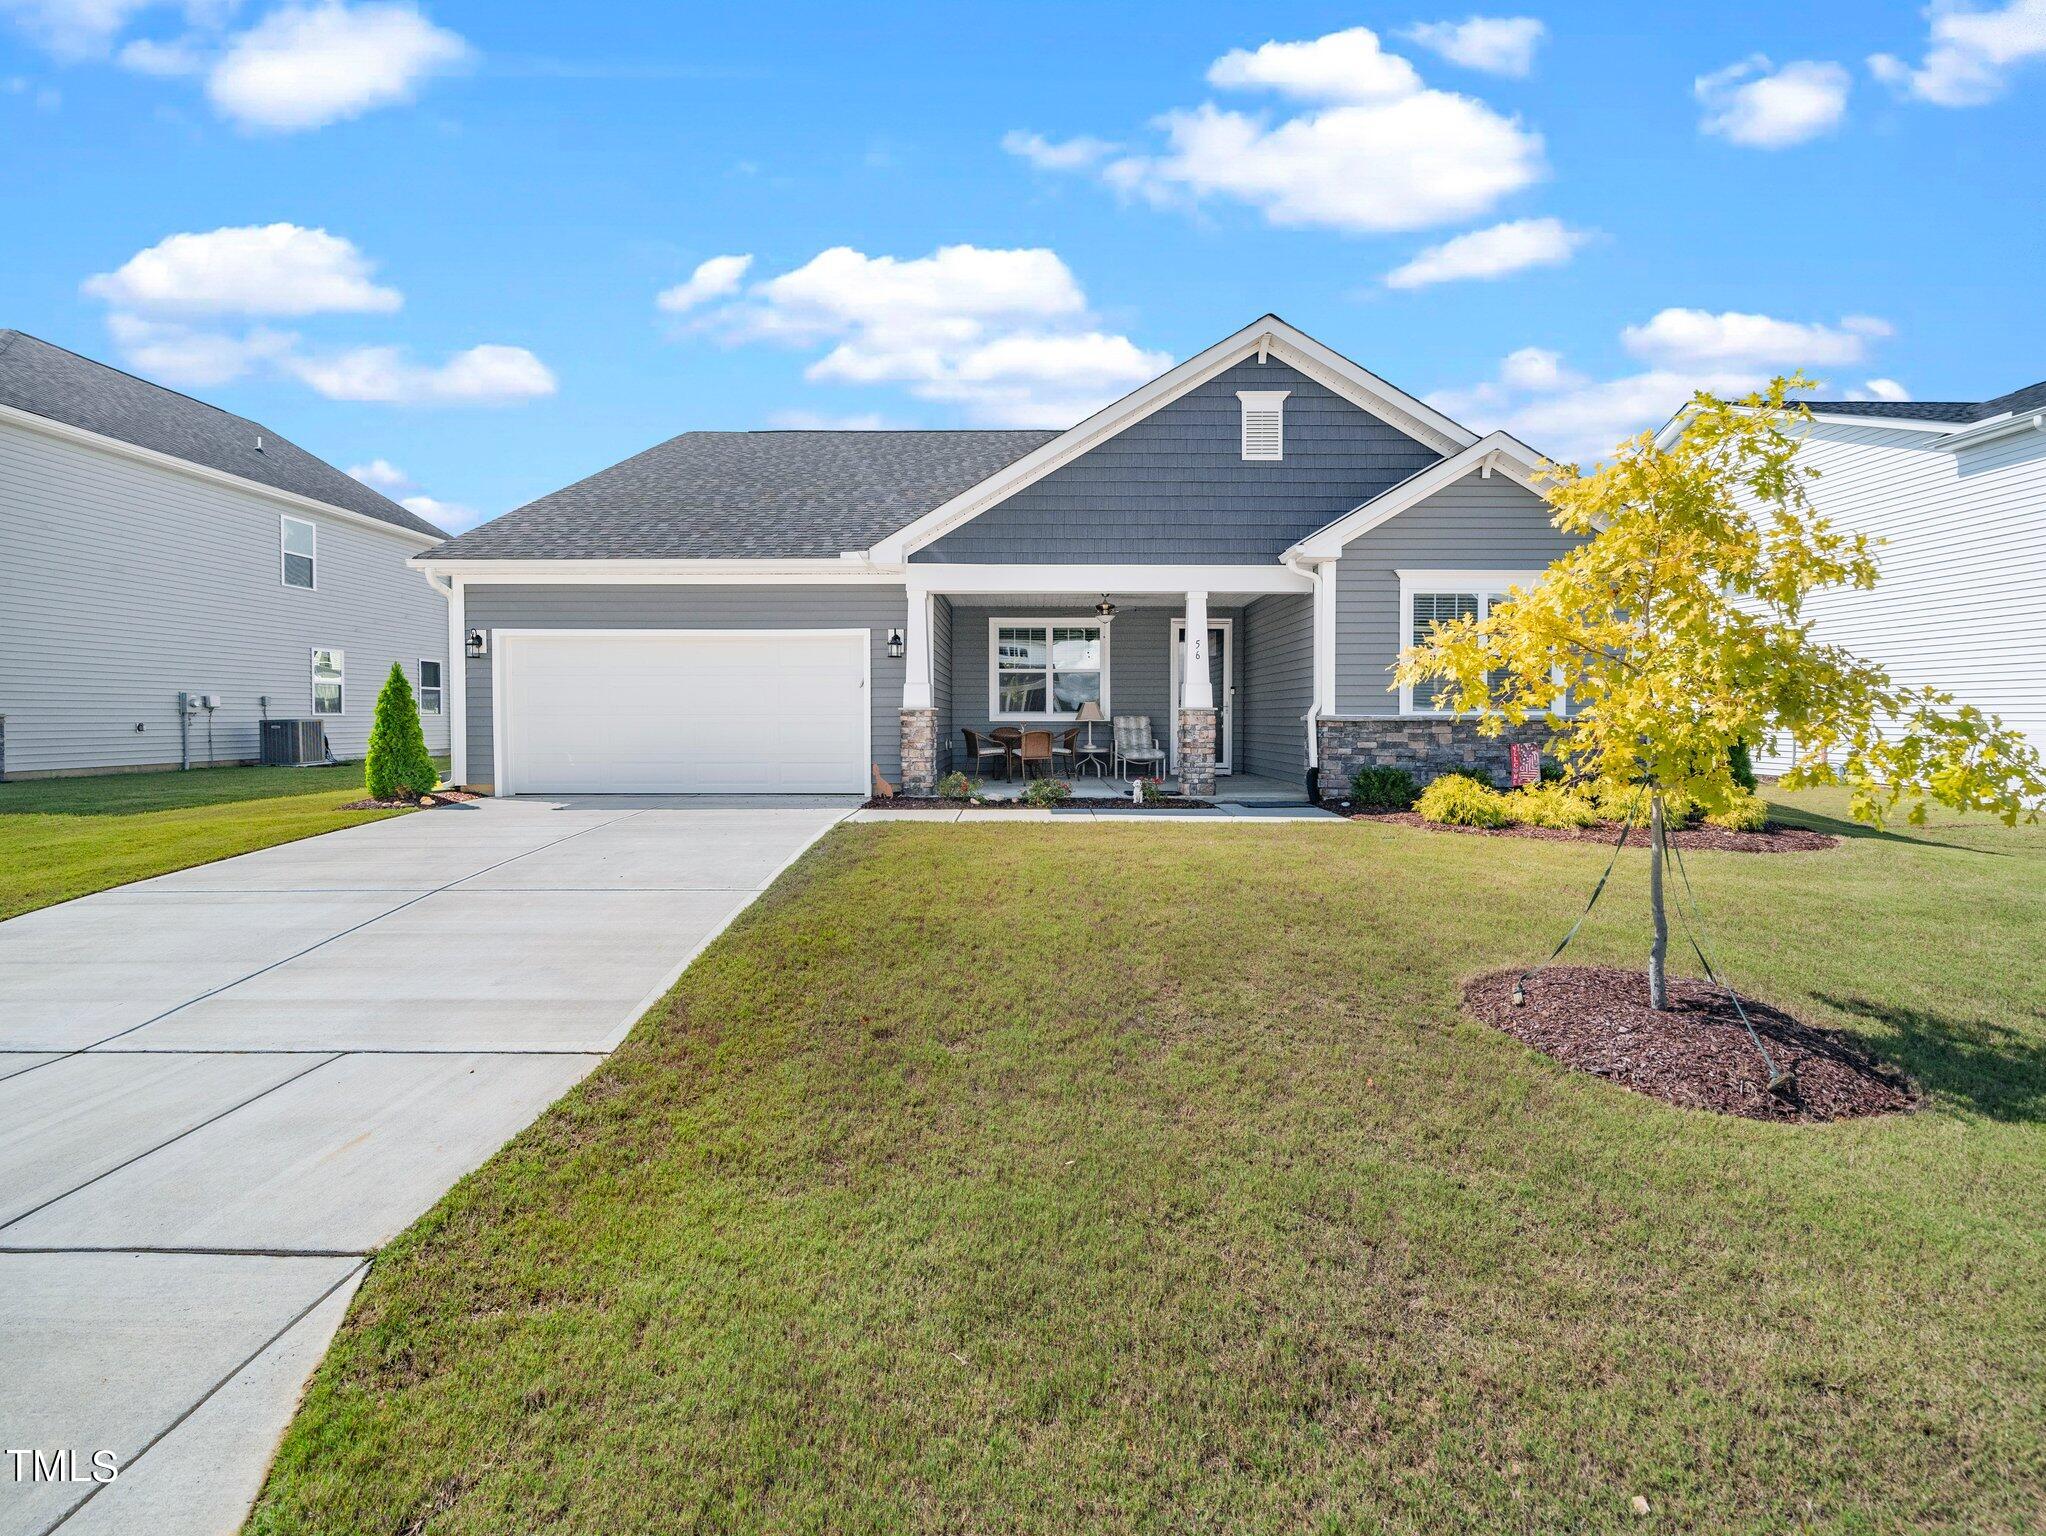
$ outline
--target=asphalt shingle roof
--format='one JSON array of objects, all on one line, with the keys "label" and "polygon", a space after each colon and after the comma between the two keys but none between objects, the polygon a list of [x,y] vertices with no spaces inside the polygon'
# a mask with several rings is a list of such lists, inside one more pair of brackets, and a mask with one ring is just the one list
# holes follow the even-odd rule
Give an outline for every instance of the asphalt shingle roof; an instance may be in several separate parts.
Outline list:
[{"label": "asphalt shingle roof", "polygon": [[805,431],[687,432],[482,525],[431,552],[434,558],[640,559],[663,558],[831,558],[843,551],[865,548],[1055,437],[1055,431],[993,430]]},{"label": "asphalt shingle roof", "polygon": [[0,404],[360,514],[424,536],[444,538],[445,532],[263,425],[109,367],[19,331],[0,329]]},{"label": "asphalt shingle roof", "polygon": [[2018,412],[2046,407],[2046,380],[1981,402],[1804,401],[1814,413],[1935,422],[1973,423],[2009,412]]}]

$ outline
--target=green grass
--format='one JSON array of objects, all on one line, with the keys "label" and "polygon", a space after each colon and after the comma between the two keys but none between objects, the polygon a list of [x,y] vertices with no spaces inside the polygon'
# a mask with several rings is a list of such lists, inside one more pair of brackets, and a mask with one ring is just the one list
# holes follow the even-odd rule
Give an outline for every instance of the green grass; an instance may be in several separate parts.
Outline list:
[{"label": "green grass", "polygon": [[[1318,1532],[2038,1530],[2046,1514],[2046,1029],[2046,836],[1951,820],[1907,835],[1857,836],[1827,855],[1693,855],[1703,905],[1729,971],[1757,995],[1858,1034],[1925,1084],[1929,1106],[1907,1117],[1797,1128],[1684,1112],[1570,1072],[1457,1014],[1458,979],[1547,952],[1604,864],[1599,848],[1374,826],[868,826],[834,833],[709,951],[612,1060],[381,1255],[283,1445],[250,1527],[257,1532]],[[1584,959],[1639,961],[1646,864],[1631,854],[1580,944]],[[1831,825],[1836,803],[1804,797],[1799,818]]]},{"label": "green grass", "polygon": [[326,768],[228,768],[19,781],[0,785],[0,919],[118,885],[402,812],[339,810],[342,805],[365,797],[360,763]]}]

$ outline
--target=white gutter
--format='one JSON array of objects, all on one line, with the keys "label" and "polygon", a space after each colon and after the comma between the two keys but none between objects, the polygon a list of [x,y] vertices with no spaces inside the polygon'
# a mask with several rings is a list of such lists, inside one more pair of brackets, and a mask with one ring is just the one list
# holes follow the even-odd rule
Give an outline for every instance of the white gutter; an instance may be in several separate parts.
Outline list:
[{"label": "white gutter", "polygon": [[1937,445],[1948,452],[1955,452],[2015,433],[2046,428],[2046,411],[2034,411],[2022,415],[2006,413],[1956,432]]}]

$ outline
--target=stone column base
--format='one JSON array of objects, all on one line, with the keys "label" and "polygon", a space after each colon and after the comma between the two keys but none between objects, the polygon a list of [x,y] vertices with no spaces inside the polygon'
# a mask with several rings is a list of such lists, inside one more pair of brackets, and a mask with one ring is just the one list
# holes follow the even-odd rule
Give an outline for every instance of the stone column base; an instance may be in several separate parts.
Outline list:
[{"label": "stone column base", "polygon": [[903,709],[900,713],[902,794],[908,797],[926,798],[936,794],[937,772],[936,709]]},{"label": "stone column base", "polygon": [[1210,709],[1181,709],[1178,714],[1177,752],[1181,794],[1191,798],[1206,798],[1214,795],[1216,783],[1217,710]]},{"label": "stone column base", "polygon": [[1502,789],[1510,783],[1510,748],[1514,743],[1545,744],[1550,736],[1546,724],[1537,720],[1490,737],[1479,734],[1475,718],[1381,717],[1323,717],[1317,722],[1320,796],[1325,802],[1339,802],[1349,797],[1351,778],[1365,767],[1391,767],[1407,769],[1423,787],[1435,777],[1453,769],[1480,773]]}]

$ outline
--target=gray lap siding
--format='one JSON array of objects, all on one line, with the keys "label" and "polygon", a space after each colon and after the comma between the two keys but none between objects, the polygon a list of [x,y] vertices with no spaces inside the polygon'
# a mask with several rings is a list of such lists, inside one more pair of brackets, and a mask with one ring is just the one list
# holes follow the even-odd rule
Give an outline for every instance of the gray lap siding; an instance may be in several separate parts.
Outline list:
[{"label": "gray lap siding", "polygon": [[[871,756],[884,775],[896,779],[900,769],[900,710],[905,662],[887,655],[887,632],[906,623],[905,589],[886,585],[584,585],[483,583],[465,586],[465,623],[469,629],[564,629],[869,629]],[[466,661],[468,781],[477,785],[494,783],[491,661],[486,658]]]}]

